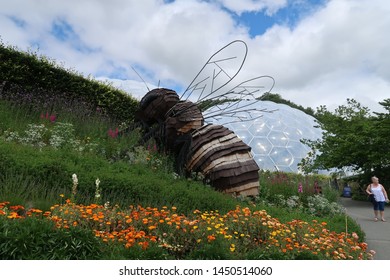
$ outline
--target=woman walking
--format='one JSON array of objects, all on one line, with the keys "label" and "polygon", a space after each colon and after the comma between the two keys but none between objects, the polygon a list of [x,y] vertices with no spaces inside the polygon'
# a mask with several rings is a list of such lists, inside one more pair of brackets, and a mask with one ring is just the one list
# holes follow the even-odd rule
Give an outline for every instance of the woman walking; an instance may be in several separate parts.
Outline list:
[{"label": "woman walking", "polygon": [[388,196],[386,191],[383,185],[379,184],[379,179],[375,176],[371,177],[372,183],[367,187],[366,191],[370,196],[371,194],[374,196],[375,200],[373,203],[374,208],[375,220],[376,221],[378,221],[378,215],[380,211],[380,216],[382,221],[385,222],[384,215],[384,207],[386,202],[389,202]]}]

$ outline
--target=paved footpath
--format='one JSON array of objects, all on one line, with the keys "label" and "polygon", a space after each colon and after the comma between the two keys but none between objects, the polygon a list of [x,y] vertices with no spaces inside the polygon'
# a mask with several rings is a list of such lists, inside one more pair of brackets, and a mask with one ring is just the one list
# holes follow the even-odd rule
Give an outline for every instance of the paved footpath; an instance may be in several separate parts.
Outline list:
[{"label": "paved footpath", "polygon": [[341,203],[347,210],[347,214],[354,219],[355,219],[365,233],[366,235],[366,242],[369,248],[375,251],[376,253],[374,257],[375,260],[390,260],[390,205],[387,203],[385,210],[385,218],[388,222],[383,222],[379,220],[378,222],[374,222],[374,214],[372,204],[368,201],[356,201],[349,198],[341,198]]}]

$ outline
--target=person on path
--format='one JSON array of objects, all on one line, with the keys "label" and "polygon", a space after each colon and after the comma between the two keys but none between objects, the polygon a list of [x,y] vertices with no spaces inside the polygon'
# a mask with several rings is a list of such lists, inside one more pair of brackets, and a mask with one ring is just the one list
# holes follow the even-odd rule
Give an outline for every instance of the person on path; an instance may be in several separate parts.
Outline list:
[{"label": "person on path", "polygon": [[373,194],[375,201],[373,202],[375,218],[376,219],[373,220],[378,221],[378,215],[380,211],[380,214],[381,219],[384,223],[386,221],[384,217],[384,207],[386,202],[389,202],[388,196],[386,191],[383,185],[379,184],[379,179],[375,176],[371,177],[372,182],[371,184],[367,186],[366,192],[370,195]]}]

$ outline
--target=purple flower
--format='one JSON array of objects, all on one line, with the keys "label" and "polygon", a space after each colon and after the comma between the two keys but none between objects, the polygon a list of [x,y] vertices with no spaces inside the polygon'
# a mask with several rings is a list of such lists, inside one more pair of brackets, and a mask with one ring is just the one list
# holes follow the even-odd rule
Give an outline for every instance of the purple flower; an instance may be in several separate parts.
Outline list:
[{"label": "purple flower", "polygon": [[57,117],[55,116],[57,115],[52,114],[54,115],[49,115],[49,114],[47,111],[45,116],[42,112],[40,116],[41,119],[45,119],[53,123],[54,122],[55,122]]},{"label": "purple flower", "polygon": [[117,129],[116,127],[115,131],[111,129],[108,130],[108,136],[114,139],[115,137],[116,139],[119,133],[118,127]]},{"label": "purple flower", "polygon": [[298,193],[303,193],[303,188],[302,183],[299,183],[298,188]]}]

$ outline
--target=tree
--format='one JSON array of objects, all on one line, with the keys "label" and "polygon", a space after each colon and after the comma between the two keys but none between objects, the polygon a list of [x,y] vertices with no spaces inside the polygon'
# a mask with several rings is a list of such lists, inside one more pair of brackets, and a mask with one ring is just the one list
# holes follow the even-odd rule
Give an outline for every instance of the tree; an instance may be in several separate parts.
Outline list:
[{"label": "tree", "polygon": [[388,111],[385,113],[371,113],[367,107],[363,107],[360,103],[353,99],[347,99],[347,105],[339,106],[334,112],[330,112],[325,106],[321,106],[317,110],[316,116],[318,120],[318,125],[323,131],[322,139],[314,141],[306,139],[302,141],[310,146],[311,150],[307,158],[303,159],[301,163],[302,169],[306,172],[312,172],[319,169],[330,169],[334,168],[341,169],[349,167],[356,172],[365,174],[365,181],[374,174],[381,177],[385,182],[390,182],[390,148],[389,144],[390,134],[390,98],[379,103]]}]

